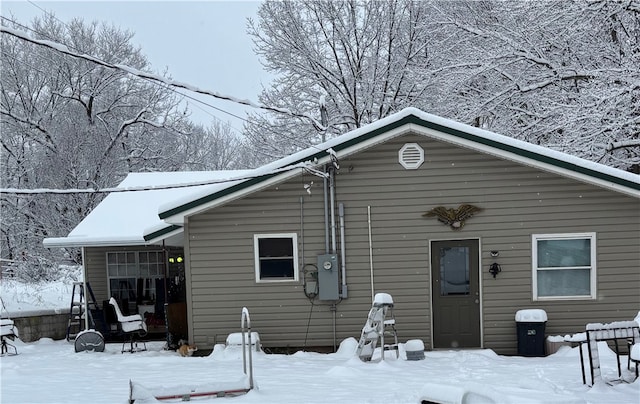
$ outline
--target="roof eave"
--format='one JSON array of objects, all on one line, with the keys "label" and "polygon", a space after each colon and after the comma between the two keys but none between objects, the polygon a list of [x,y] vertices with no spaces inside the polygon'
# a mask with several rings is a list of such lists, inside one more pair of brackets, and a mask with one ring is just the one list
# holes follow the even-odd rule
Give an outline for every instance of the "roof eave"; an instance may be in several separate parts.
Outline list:
[{"label": "roof eave", "polygon": [[90,247],[101,247],[124,246],[132,246],[149,244],[140,238],[130,239],[121,238],[123,239],[96,239],[86,238],[62,237],[60,238],[48,238],[43,240],[44,247],[49,248],[67,248]]},{"label": "roof eave", "polygon": [[174,225],[166,225],[158,229],[150,232],[142,237],[83,237],[79,236],[73,237],[47,238],[42,241],[45,248],[68,248],[91,247],[104,247],[127,246],[143,246],[155,244],[159,242],[182,232],[184,228]]},{"label": "roof eave", "polygon": [[545,171],[554,173],[631,196],[640,199],[640,182],[635,182],[586,167],[532,151],[464,132],[465,136],[444,131],[436,125],[418,125],[413,125],[414,131],[442,141],[478,151]]},{"label": "roof eave", "polygon": [[[166,222],[177,225],[183,225],[186,217],[223,204],[258,190],[283,181],[299,174],[298,169],[279,173],[262,175],[232,186],[228,188],[208,195],[179,206],[159,212],[159,217]],[[313,161],[315,167],[320,167],[330,162],[331,158],[327,150],[333,149],[337,156],[341,158],[356,152],[361,149],[399,135],[409,130],[410,116],[405,117],[375,130],[363,134],[354,139],[335,145],[330,145],[325,149],[320,145],[315,147],[318,151],[288,164],[293,166],[300,163]]]},{"label": "roof eave", "polygon": [[[519,163],[572,178],[634,197],[640,199],[640,181],[634,181],[573,163],[506,142],[502,142],[472,132],[487,132],[464,124],[454,125],[468,129],[468,131],[423,118],[413,113],[409,113],[387,124],[353,137],[343,142],[334,144],[330,141],[314,147],[320,151],[305,156],[292,164],[308,161],[317,161],[317,166],[325,164],[330,160],[325,149],[332,148],[339,158],[377,143],[392,138],[411,129],[416,132],[451,143],[481,151]],[[158,212],[160,219],[173,224],[183,224],[186,217],[241,197],[246,194],[286,179],[296,174],[297,173],[272,174],[254,178],[165,211]]]},{"label": "roof eave", "polygon": [[154,244],[173,236],[179,234],[183,232],[183,227],[178,225],[171,224],[162,228],[148,233],[143,236],[144,240],[147,244]]},{"label": "roof eave", "polygon": [[185,222],[185,218],[217,206],[224,204],[241,197],[246,194],[265,188],[273,184],[281,182],[298,175],[298,169],[251,179],[223,190],[208,195],[172,209],[163,212],[159,212],[159,217],[167,223],[180,228]]}]

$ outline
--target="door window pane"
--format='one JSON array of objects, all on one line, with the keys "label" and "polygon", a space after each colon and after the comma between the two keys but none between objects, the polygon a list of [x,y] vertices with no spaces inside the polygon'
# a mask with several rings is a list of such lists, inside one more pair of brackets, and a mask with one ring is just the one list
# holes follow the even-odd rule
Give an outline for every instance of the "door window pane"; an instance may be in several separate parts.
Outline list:
[{"label": "door window pane", "polygon": [[469,247],[460,246],[462,247],[453,247],[440,249],[440,272],[441,296],[456,295],[468,295],[470,292],[470,280],[469,276],[470,260],[470,251]]}]

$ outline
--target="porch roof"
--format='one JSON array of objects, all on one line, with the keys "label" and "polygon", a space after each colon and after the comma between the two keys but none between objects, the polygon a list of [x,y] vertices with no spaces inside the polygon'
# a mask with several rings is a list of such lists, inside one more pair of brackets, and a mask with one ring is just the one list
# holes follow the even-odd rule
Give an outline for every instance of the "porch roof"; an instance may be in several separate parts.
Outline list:
[{"label": "porch roof", "polygon": [[47,238],[42,242],[47,247],[82,247],[117,246],[155,244],[170,237],[176,236],[182,232],[182,227],[165,223],[158,216],[158,207],[162,204],[177,198],[181,195],[205,187],[213,189],[226,187],[226,181],[246,175],[247,170],[223,171],[130,173],[117,187],[122,192],[112,192],[65,237]]}]

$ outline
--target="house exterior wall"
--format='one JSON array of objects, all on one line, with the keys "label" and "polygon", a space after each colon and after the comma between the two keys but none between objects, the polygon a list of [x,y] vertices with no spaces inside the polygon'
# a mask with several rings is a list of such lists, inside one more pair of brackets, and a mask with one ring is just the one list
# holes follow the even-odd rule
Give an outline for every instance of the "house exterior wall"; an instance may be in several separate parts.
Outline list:
[{"label": "house exterior wall", "polygon": [[[223,342],[227,334],[239,331],[241,307],[246,306],[250,310],[253,329],[261,334],[262,345],[276,347],[330,346],[339,342],[348,337],[358,338],[371,304],[371,266],[375,292],[387,292],[393,296],[399,340],[420,339],[431,349],[430,240],[478,239],[480,243],[481,289],[480,303],[483,346],[502,354],[514,354],[516,350],[515,311],[524,308],[542,308],[548,312],[547,335],[560,335],[582,331],[586,323],[633,319],[640,308],[640,211],[637,199],[494,157],[416,135],[408,134],[343,159],[336,180],[336,201],[344,204],[348,297],[334,306],[315,300],[313,306],[303,293],[302,282],[259,284],[255,282],[253,234],[297,232],[301,271],[316,263],[316,256],[325,252],[324,218],[322,179],[307,174],[189,218],[186,246],[191,333],[195,342],[202,345]],[[532,234],[577,233],[595,232],[597,239],[597,299],[587,300],[533,302],[532,297]],[[422,214],[436,206],[457,207],[464,202],[483,208],[458,231]],[[398,152],[403,144],[418,143],[425,150],[425,161],[418,170],[406,170],[398,162]],[[487,271],[494,260],[502,266],[502,272],[494,279]],[[369,257],[369,210],[370,214],[372,266]],[[489,251],[500,251],[497,258],[492,258]],[[312,182],[310,193],[304,188]]]},{"label": "house exterior wall", "polygon": [[[108,278],[106,264],[106,252],[111,250],[113,247],[104,248],[100,247],[85,247],[84,249],[83,264],[87,279],[90,284],[96,298],[99,304],[102,304],[102,302],[109,299],[108,288]],[[120,248],[114,247],[119,251],[124,251]]]}]

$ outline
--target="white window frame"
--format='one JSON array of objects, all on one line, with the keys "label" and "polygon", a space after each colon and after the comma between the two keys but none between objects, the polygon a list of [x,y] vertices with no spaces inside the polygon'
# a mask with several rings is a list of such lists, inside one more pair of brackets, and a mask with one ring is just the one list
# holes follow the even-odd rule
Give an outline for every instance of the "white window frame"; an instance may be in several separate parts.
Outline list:
[{"label": "white window frame", "polygon": [[[271,233],[269,234],[254,234],[254,251],[255,273],[255,278],[257,283],[278,283],[297,282],[299,281],[298,250],[297,233]],[[293,258],[293,278],[286,278],[278,279],[280,278],[262,279],[261,276],[261,272],[259,250],[259,240],[267,238],[290,238],[292,243]]]},{"label": "white window frame", "polygon": [[[595,300],[597,293],[597,278],[596,274],[597,270],[596,259],[596,232],[590,232],[586,233],[574,233],[552,234],[532,234],[532,287],[533,301],[566,300]],[[590,266],[542,268],[538,268],[538,241],[547,240],[571,240],[574,239],[590,239]],[[563,269],[590,269],[590,295],[568,296],[538,296],[538,271],[560,270]]]},{"label": "white window frame", "polygon": [[[160,250],[151,250],[119,251],[115,250],[105,252],[105,264],[107,268],[108,290],[109,296],[113,296],[114,291],[112,291],[111,280],[124,279],[122,280],[134,279],[136,283],[138,279],[150,280],[152,286],[148,289],[153,295],[154,302],[158,298],[156,294],[155,285],[155,279],[164,279],[164,253]],[[148,258],[149,254],[155,254],[156,258],[155,262],[146,261],[141,261],[141,254],[145,254]],[[117,271],[118,266],[124,266],[126,274],[112,274],[111,267],[116,268]],[[125,262],[120,263],[118,257],[124,255],[125,257]],[[116,263],[109,260],[110,256],[116,257]],[[129,261],[127,257],[130,253],[133,257],[133,261]],[[154,273],[150,274],[152,268]],[[130,302],[130,304],[135,304],[135,302]],[[138,285],[134,284],[134,288]],[[142,298],[137,296],[138,299]]]}]

